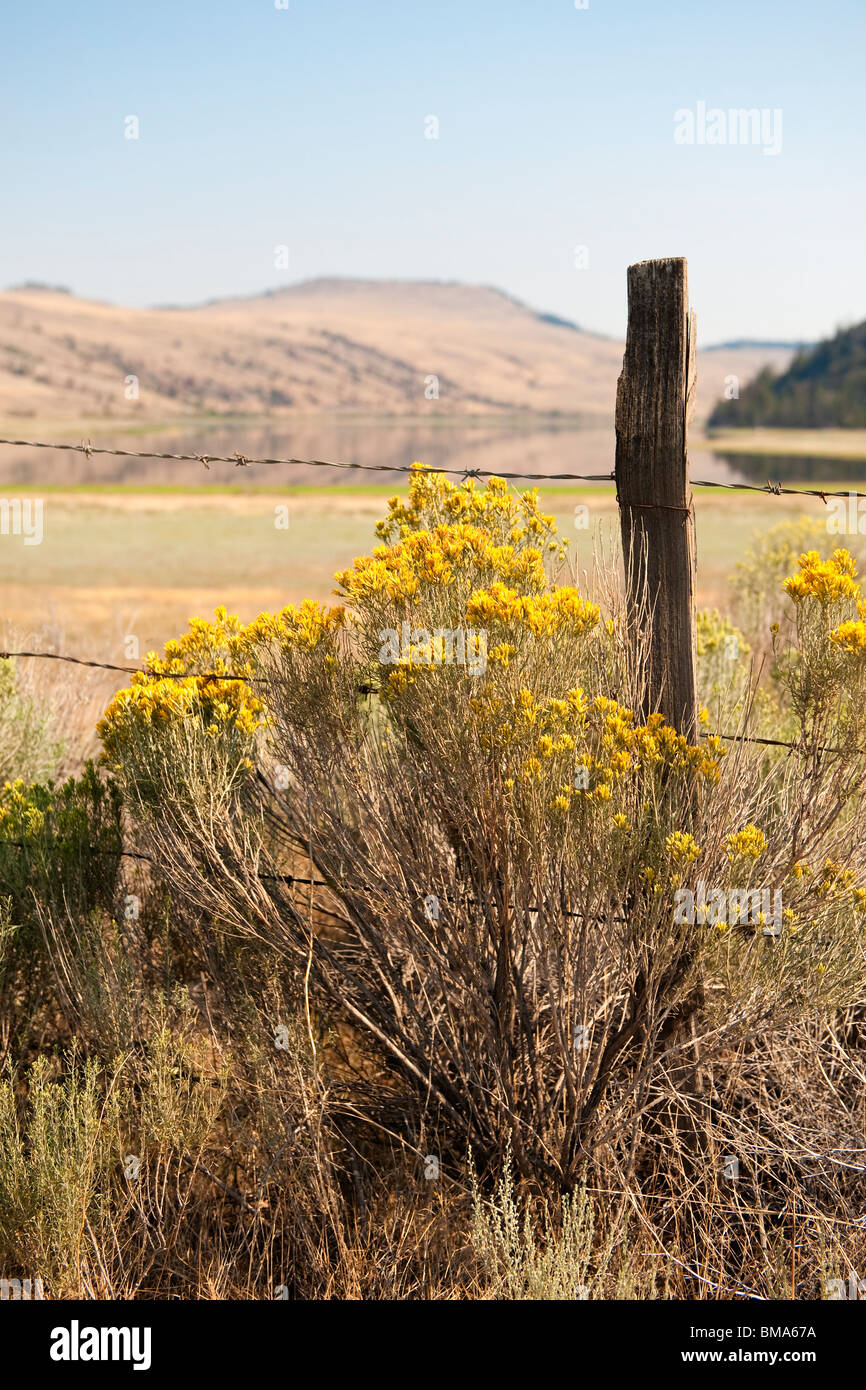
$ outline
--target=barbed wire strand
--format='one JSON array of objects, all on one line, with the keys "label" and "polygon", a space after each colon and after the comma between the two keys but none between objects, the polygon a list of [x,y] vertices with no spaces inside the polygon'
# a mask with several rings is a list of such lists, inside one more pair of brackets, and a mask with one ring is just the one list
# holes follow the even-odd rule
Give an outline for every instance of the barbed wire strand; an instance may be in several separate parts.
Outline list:
[{"label": "barbed wire strand", "polygon": [[[411,473],[418,470],[415,464],[366,464],[355,462],[312,459],[249,457],[238,451],[231,455],[219,455],[127,450],[94,446],[89,441],[77,444],[0,438],[1,446],[49,449],[83,453],[88,458],[93,455],[173,461],[197,462],[208,468],[211,463],[231,463],[238,467],[259,466],[281,466],[322,467],[370,472]],[[616,482],[614,473],[588,475],[573,473],[533,473],[503,472],[493,469],[432,467],[423,471],[463,478],[499,477],[509,481],[586,482]],[[827,498],[865,497],[860,491],[792,488],[768,480],[765,485],[707,480],[692,480],[690,486],[754,492],[775,496],[788,495],[820,498],[826,505]]]},{"label": "barbed wire strand", "polygon": [[45,659],[124,674],[142,674],[154,680],[188,680],[193,679],[205,682],[215,681],[232,682],[241,682],[251,685],[267,685],[274,682],[265,677],[252,677],[242,673],[226,672],[209,672],[200,674],[196,672],[161,672],[148,667],[121,666],[59,653],[26,651],[9,651],[1,650],[0,660],[19,658],[26,659]]},{"label": "barbed wire strand", "polygon": [[[39,441],[0,439],[0,445],[63,450],[82,453],[87,456],[102,455],[171,461],[199,462],[209,469],[210,463],[232,463],[237,467],[260,466],[284,466],[321,467],[372,472],[410,473],[418,470],[415,464],[365,464],[356,462],[313,459],[249,457],[238,451],[232,455],[190,454],[112,449],[94,446],[89,443],[75,444],[64,443],[56,444]],[[423,470],[465,478],[479,478],[483,476],[497,476],[505,479],[552,480],[558,475],[567,481],[613,481],[613,474],[593,475],[560,475],[504,473],[476,468],[455,469],[431,468]]]},{"label": "barbed wire strand", "polygon": [[[159,868],[159,863],[153,856],[146,853],[122,849],[113,849],[90,845],[81,845],[80,849],[84,852],[107,857],[127,858],[147,862]],[[321,887],[333,887],[325,881],[287,874],[258,873],[254,876],[259,880],[276,881],[290,886],[295,885]],[[0,848],[13,848],[32,851],[35,847],[33,844],[0,838]]]},{"label": "barbed wire strand", "polygon": [[[269,685],[277,683],[271,679],[250,677],[239,673],[164,673],[148,668],[120,666],[58,653],[0,651],[0,660],[21,658],[53,660],[117,673],[145,675],[154,680],[174,679],[179,680],[239,682],[251,685]],[[743,742],[796,750],[802,746],[798,740],[784,740],[740,734],[716,733],[700,730],[700,738],[718,738],[726,742]],[[808,750],[834,754],[866,753],[866,749],[845,749],[821,745],[816,749]],[[358,694],[369,695],[377,692],[373,685],[358,686]]]},{"label": "barbed wire strand", "polygon": [[[300,885],[328,888],[339,900],[341,889],[331,882],[290,875],[258,873],[253,876],[260,881],[276,881],[289,886]],[[83,852],[145,861],[153,865],[157,872],[164,872],[160,863],[155,857],[145,853],[125,850],[111,850],[97,846],[83,845],[79,847]],[[567,918],[610,924],[628,924],[630,919],[622,914],[609,917],[606,913],[586,913],[562,908],[562,915]],[[16,848],[22,850],[31,850],[35,847],[26,843],[0,838],[0,848]],[[539,913],[545,909],[533,905],[521,906],[512,904],[515,910],[527,913]],[[750,927],[757,928],[762,923],[748,920],[735,923],[744,932]],[[477,907],[486,905],[472,896],[464,899],[463,906]],[[315,910],[324,915],[337,918],[335,914],[316,904]],[[426,899],[416,898],[415,905],[426,903]],[[444,901],[444,907],[462,906]],[[765,936],[775,937],[776,933],[764,931]],[[354,888],[358,885],[347,885]]]}]

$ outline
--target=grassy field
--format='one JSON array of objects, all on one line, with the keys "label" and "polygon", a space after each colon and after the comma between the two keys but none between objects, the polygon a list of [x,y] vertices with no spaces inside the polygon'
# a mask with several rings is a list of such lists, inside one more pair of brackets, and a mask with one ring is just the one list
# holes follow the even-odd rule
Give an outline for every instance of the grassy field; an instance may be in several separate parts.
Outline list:
[{"label": "grassy field", "polygon": [[[206,615],[222,602],[245,618],[308,597],[326,599],[333,593],[333,573],[376,543],[374,528],[393,486],[345,489],[299,489],[255,492],[196,490],[39,489],[44,502],[44,540],[39,546],[24,546],[20,537],[4,536],[0,551],[0,588],[4,622],[23,632],[50,632],[70,650],[107,660],[123,660],[125,636],[136,635],[143,654],[183,629],[192,614]],[[725,605],[727,579],[750,536],[798,514],[822,517],[823,507],[818,500],[706,491],[697,494],[698,562],[698,603],[703,606]],[[611,488],[549,490],[541,498],[572,542],[580,569],[590,564],[594,544],[618,544],[618,518]],[[590,529],[575,530],[575,507],[589,507]],[[277,530],[275,508],[288,506],[289,528]]]}]

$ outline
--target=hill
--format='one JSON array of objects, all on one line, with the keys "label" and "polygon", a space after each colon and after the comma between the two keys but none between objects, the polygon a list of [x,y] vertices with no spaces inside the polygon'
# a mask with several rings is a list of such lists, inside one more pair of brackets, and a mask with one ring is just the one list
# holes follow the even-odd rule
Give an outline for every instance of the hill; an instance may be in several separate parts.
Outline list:
[{"label": "hill", "polygon": [[[190,308],[134,309],[81,299],[64,290],[30,285],[0,293],[0,417],[55,419],[102,418],[153,421],[197,414],[270,415],[351,412],[379,415],[482,415],[533,412],[584,416],[611,424],[623,348],[619,341],[590,333],[554,315],[539,313],[499,290],[451,283],[320,279],[247,298],[225,299]],[[747,346],[711,349],[702,354],[697,418],[704,416],[732,371],[745,382],[767,363],[779,369],[791,361],[789,349]]]},{"label": "hill", "polygon": [[845,330],[811,348],[797,353],[787,370],[778,375],[770,368],[763,368],[741,393],[739,399],[718,402],[710,417],[709,424],[717,427],[860,428],[866,426],[866,322]]}]

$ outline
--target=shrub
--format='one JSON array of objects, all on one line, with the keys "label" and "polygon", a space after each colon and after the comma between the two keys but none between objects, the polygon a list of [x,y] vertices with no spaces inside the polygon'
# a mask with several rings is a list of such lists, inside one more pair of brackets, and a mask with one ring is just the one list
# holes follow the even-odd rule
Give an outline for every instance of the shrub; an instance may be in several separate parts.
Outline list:
[{"label": "shrub", "polygon": [[[364,1113],[380,1124],[400,1097],[419,1131],[432,1124],[455,1155],[468,1139],[483,1163],[501,1164],[509,1144],[520,1175],[571,1189],[602,1145],[621,1143],[666,1088],[685,1089],[691,1048],[706,1062],[759,1033],[771,1012],[779,1023],[860,998],[866,974],[859,902],[865,866],[852,815],[864,778],[864,762],[847,739],[844,759],[818,750],[816,721],[801,727],[809,748],[798,762],[739,744],[730,756],[712,734],[692,747],[657,712],[638,718],[643,689],[624,615],[551,578],[544,563],[564,564],[563,548],[531,492],[518,497],[496,478],[482,490],[416,470],[406,504],[392,498],[378,549],[338,576],[340,605],[303,604],[244,626],[221,611],[149,660],[158,676],[139,678],[111,704],[101,728],[106,750],[163,872],[186,901],[202,905],[226,939],[264,943],[283,960],[315,1015],[353,1030],[370,1062]],[[700,905],[699,880],[721,893],[756,889],[785,893],[785,931],[768,936],[757,921],[678,920],[672,904],[687,888]],[[802,626],[793,664],[800,686],[818,658]],[[324,894],[289,882],[296,873],[324,880]]]},{"label": "shrub", "polygon": [[83,917],[100,908],[110,911],[116,906],[117,879],[122,847],[120,793],[117,783],[101,779],[93,765],[88,763],[80,779],[71,778],[61,785],[25,783],[21,778],[0,788],[0,885],[11,900],[17,921],[36,924],[40,909],[52,907]]},{"label": "shrub", "polygon": [[0,785],[9,780],[25,778],[37,781],[53,774],[57,768],[65,750],[65,743],[59,732],[59,726],[38,693],[27,689],[16,664],[12,659],[1,659],[0,664]]}]

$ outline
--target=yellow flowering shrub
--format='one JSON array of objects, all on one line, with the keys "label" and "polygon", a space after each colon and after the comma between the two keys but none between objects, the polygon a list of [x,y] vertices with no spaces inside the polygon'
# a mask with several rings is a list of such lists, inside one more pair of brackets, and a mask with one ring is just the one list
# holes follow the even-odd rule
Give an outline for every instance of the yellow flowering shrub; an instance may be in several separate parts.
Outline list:
[{"label": "yellow flowering shrub", "polygon": [[553,544],[561,554],[566,542],[557,541],[554,517],[540,513],[536,489],[516,494],[504,479],[491,477],[480,491],[472,478],[458,487],[446,478],[416,462],[410,475],[407,502],[395,496],[388,501],[388,516],[377,524],[376,534],[386,542],[403,539],[416,532],[434,530],[442,524],[464,523],[482,531],[494,544],[538,548]]},{"label": "yellow flowering shrub", "polygon": [[[220,609],[210,623],[198,620],[113,699],[101,726],[105,749],[160,872],[194,904],[196,918],[285,978],[306,1015],[362,1037],[379,1107],[407,1097],[417,1134],[432,1108],[451,1131],[452,1151],[501,1152],[505,1138],[521,1146],[520,1171],[574,1188],[593,1153],[638,1133],[642,1113],[662,1113],[694,1059],[744,1052],[770,1027],[862,1000],[866,979],[866,859],[856,821],[866,770],[851,741],[828,761],[821,749],[854,729],[860,642],[846,625],[865,620],[852,560],[839,550],[827,562],[806,551],[789,589],[797,640],[776,655],[792,694],[792,749],[753,744],[751,671],[736,630],[713,614],[699,624],[699,661],[717,673],[701,691],[701,728],[693,743],[646,703],[645,652],[609,573],[592,590],[580,583],[534,493],[519,495],[495,478],[483,487],[415,469],[405,499],[392,498],[374,549],[338,573],[336,606],[306,603],[244,623]],[[728,649],[736,647],[737,705],[723,706],[713,686],[729,684]],[[328,1047],[316,1063],[328,1085]]]},{"label": "yellow flowering shrub", "polygon": [[129,688],[118,692],[110,703],[98,728],[107,756],[111,759],[120,754],[129,736],[150,729],[158,732],[160,728],[179,720],[194,719],[200,723],[207,737],[217,737],[229,726],[251,737],[264,722],[265,703],[252,693],[251,687],[244,681],[215,680],[202,677],[152,679],[145,675],[135,675]]},{"label": "yellow flowering shrub", "polygon": [[244,623],[220,607],[211,622],[193,618],[187,633],[167,645],[112,701],[100,726],[106,757],[120,769],[139,739],[145,751],[171,730],[182,731],[183,762],[195,765],[194,740],[229,750],[223,771],[267,761],[277,725],[344,739],[359,736],[358,696],[365,721],[377,708],[394,734],[423,749],[427,764],[456,786],[471,759],[487,768],[477,794],[484,800],[502,797],[511,834],[566,838],[590,817],[619,834],[620,854],[639,857],[661,803],[718,781],[724,749],[715,735],[692,746],[657,713],[643,721],[611,695],[628,632],[618,615],[602,620],[600,608],[572,583],[556,584],[547,565],[562,562],[565,547],[533,491],[519,494],[494,477],[481,489],[470,479],[459,485],[419,467],[411,473],[407,499],[392,498],[377,530],[382,543],[336,576],[340,602],[334,608],[309,601]]},{"label": "yellow flowering shrub", "polygon": [[116,762],[139,734],[157,733],[175,723],[193,721],[206,737],[213,740],[230,731],[252,745],[258,731],[267,726],[266,679],[261,672],[264,653],[275,650],[284,660],[291,654],[328,650],[346,621],[343,607],[328,608],[312,600],[288,606],[277,614],[263,613],[247,626],[220,606],[213,621],[191,618],[188,633],[166,643],[163,656],[148,652],[145,670],[133,675],[129,687],[116,693],[98,726],[107,758]]},{"label": "yellow flowering shrub", "polygon": [[[602,853],[621,876],[649,884],[659,902],[700,857],[722,881],[770,858],[768,836],[745,816],[708,848],[689,826],[698,795],[709,794],[722,777],[725,750],[707,707],[701,709],[702,736],[693,746],[657,712],[644,719],[614,696],[622,683],[629,632],[618,613],[608,617],[572,583],[556,584],[548,565],[564,557],[553,519],[540,512],[536,493],[517,494],[498,478],[481,488],[415,468],[404,500],[392,498],[377,530],[381,543],[336,576],[339,604],[302,603],[243,623],[220,608],[211,622],[193,618],[187,633],[166,645],[111,703],[100,726],[107,758],[121,769],[137,739],[152,749],[172,730],[184,731],[174,756],[195,769],[199,746],[213,748],[200,765],[226,777],[280,759],[299,783],[311,774],[308,755],[293,764],[283,748],[287,737],[323,747],[329,768],[347,746],[363,747],[370,736],[393,763],[391,780],[403,775],[396,761],[416,760],[421,780],[452,789],[452,815],[462,824],[494,814],[519,856],[544,843],[584,860]],[[801,554],[799,572],[783,586],[797,605],[802,640],[788,672],[792,685],[814,701],[816,663],[866,648],[852,625],[866,622],[866,606],[849,620],[843,609],[860,601],[854,561],[839,549],[825,562],[815,550]],[[698,654],[703,662],[748,657],[748,648],[728,621],[715,613],[698,618]]]},{"label": "yellow flowering shrub", "polygon": [[822,560],[818,551],[811,550],[799,556],[800,573],[785,579],[783,589],[797,604],[808,598],[814,599],[823,606],[828,606],[846,599],[857,599],[860,590],[855,578],[856,572],[855,561],[847,550],[839,548],[826,560]]},{"label": "yellow flowering shrub", "polygon": [[763,832],[753,824],[748,824],[740,830],[728,836],[725,841],[725,849],[728,856],[732,861],[736,857],[756,859],[767,850],[767,841]]},{"label": "yellow flowering shrub", "polygon": [[772,634],[777,660],[776,671],[803,730],[816,731],[821,728],[825,742],[854,743],[863,738],[866,697],[866,603],[861,599],[855,560],[846,549],[836,549],[826,561],[813,549],[799,556],[799,572],[785,580],[783,588],[795,603],[796,646],[780,652],[780,634],[778,629]]}]

